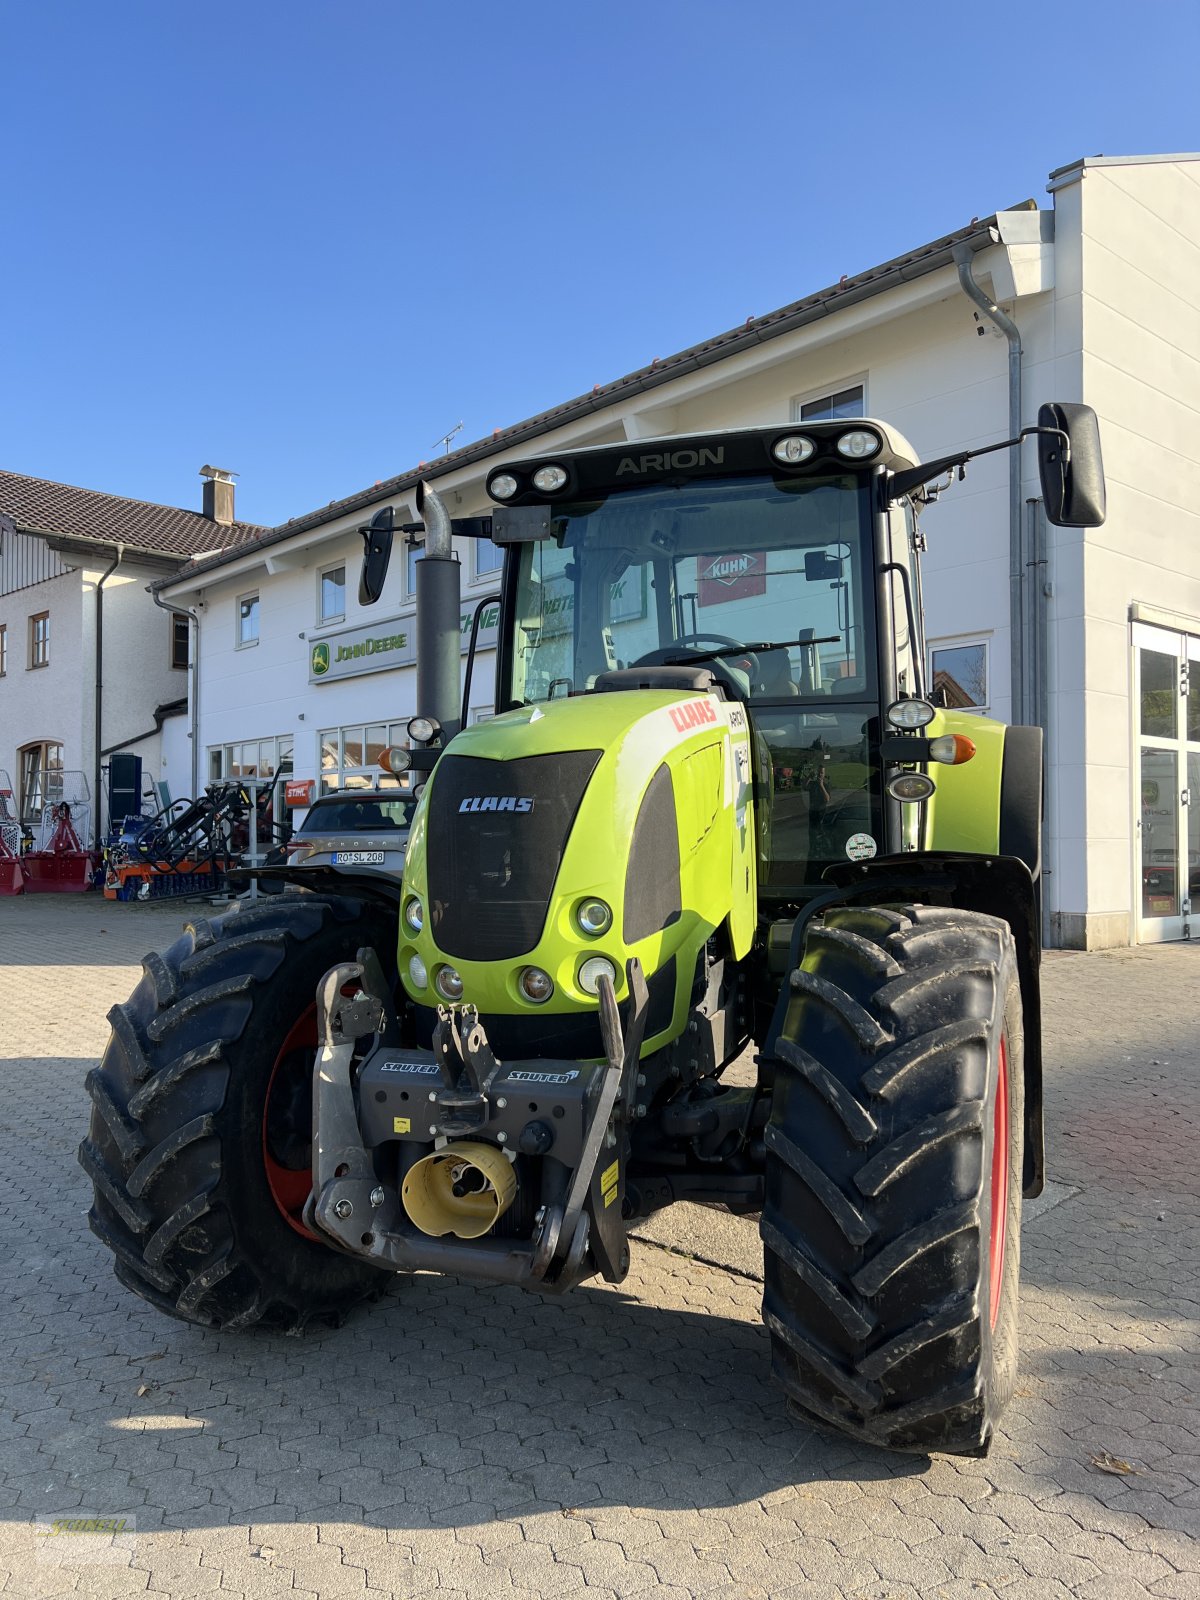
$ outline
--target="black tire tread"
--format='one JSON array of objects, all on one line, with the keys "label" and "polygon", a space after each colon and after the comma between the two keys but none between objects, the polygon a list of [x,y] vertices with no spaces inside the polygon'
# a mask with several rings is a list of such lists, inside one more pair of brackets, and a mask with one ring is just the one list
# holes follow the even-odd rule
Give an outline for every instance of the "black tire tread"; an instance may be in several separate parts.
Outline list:
[{"label": "black tire tread", "polygon": [[876,1197],[890,1184],[946,1141],[958,1138],[962,1133],[980,1129],[982,1125],[983,1106],[977,1101],[945,1109],[904,1132],[876,1153],[855,1175],[855,1186],[863,1196]]},{"label": "black tire tread", "polygon": [[112,1087],[100,1068],[92,1068],[85,1078],[85,1089],[124,1159],[134,1161],[139,1159],[145,1148],[145,1141],[135,1117],[127,1114],[117,1103]]},{"label": "black tire tread", "polygon": [[878,1124],[870,1112],[850,1090],[824,1066],[808,1053],[786,1038],[781,1038],[777,1044],[777,1054],[787,1065],[807,1078],[814,1091],[820,1095],[835,1113],[850,1137],[858,1144],[867,1144],[878,1133]]},{"label": "black tire tread", "polygon": [[126,1178],[125,1185],[128,1192],[139,1199],[158,1176],[179,1154],[187,1145],[211,1135],[214,1129],[214,1116],[206,1112],[182,1125],[162,1140],[140,1160]]},{"label": "black tire tread", "polygon": [[863,1214],[816,1162],[775,1126],[767,1126],[765,1138],[766,1146],[800,1177],[824,1207],[851,1245],[861,1246],[871,1238],[872,1230]]},{"label": "black tire tread", "polygon": [[187,1074],[202,1067],[215,1064],[223,1060],[223,1045],[218,1041],[212,1041],[207,1044],[186,1052],[170,1061],[132,1095],[127,1103],[130,1118],[141,1119],[156,1102],[173,1091]]},{"label": "black tire tread", "polygon": [[392,1278],[354,1258],[294,1233],[277,1213],[266,1222],[275,1229],[270,1249],[260,1242],[263,1219],[239,1214],[226,1184],[227,1141],[237,1138],[231,1088],[235,1072],[247,1070],[245,1035],[257,1005],[272,1005],[273,981],[284,982],[299,959],[311,964],[327,949],[347,960],[363,943],[374,943],[386,961],[395,933],[386,915],[353,899],[317,894],[282,894],[215,919],[195,921],[169,950],[144,957],[143,978],[131,998],[109,1010],[112,1034],[102,1062],[85,1080],[94,1115],[78,1157],[95,1190],[88,1225],[112,1253],[117,1279],[163,1312],[202,1325],[237,1331],[260,1324],[294,1334],[311,1320],[336,1321],[358,1300],[378,1298]]},{"label": "black tire tread", "polygon": [[998,1039],[1017,980],[1011,931],[997,919],[959,910],[916,906],[834,908],[807,935],[802,965],[790,975],[787,1016],[771,1064],[775,1093],[767,1133],[767,1193],[760,1227],[765,1253],[763,1316],[772,1339],[774,1369],[797,1410],[872,1444],[914,1451],[985,1452],[1006,1397],[1002,1379],[1015,1358],[1015,1319],[1002,1350],[1003,1317],[996,1330],[999,1380],[984,1377],[989,1342],[986,1270],[989,1115]]}]

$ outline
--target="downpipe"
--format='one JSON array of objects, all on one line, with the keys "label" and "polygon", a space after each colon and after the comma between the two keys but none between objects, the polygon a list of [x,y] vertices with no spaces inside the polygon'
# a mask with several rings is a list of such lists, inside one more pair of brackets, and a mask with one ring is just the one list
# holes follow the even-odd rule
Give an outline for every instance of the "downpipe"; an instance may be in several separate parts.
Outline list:
[{"label": "downpipe", "polygon": [[96,800],[95,823],[95,843],[98,849],[104,834],[103,820],[102,761],[103,632],[104,610],[104,587],[107,581],[118,568],[123,557],[125,547],[122,542],[116,542],[112,561],[97,581],[95,592],[95,679],[94,702],[94,779]]},{"label": "downpipe", "polygon": [[198,671],[199,645],[199,619],[197,613],[181,606],[171,605],[163,601],[157,591],[152,586],[148,590],[155,605],[169,614],[185,616],[190,620],[189,641],[190,710],[191,774],[190,799],[198,798],[200,791],[199,712],[199,689],[200,683]]},{"label": "downpipe", "polygon": [[[1022,470],[1020,445],[1009,451],[1010,652],[1012,713],[1010,722],[1030,722],[1034,714],[1027,692],[1023,606]],[[972,274],[973,253],[965,246],[957,245],[953,251],[960,287],[991,323],[1002,332],[1008,343],[1008,436],[1014,440],[1021,432],[1023,352],[1020,331],[1016,323],[986,295]]]}]

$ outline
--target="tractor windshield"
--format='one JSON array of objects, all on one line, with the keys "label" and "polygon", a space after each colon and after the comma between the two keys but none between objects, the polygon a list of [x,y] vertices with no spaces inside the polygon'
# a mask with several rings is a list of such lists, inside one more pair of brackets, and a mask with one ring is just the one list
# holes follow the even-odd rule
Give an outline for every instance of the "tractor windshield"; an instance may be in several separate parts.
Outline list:
[{"label": "tractor windshield", "polygon": [[814,882],[827,862],[846,859],[846,843],[858,833],[878,834],[868,722],[878,713],[869,479],[846,473],[825,478],[779,481],[767,475],[661,484],[553,508],[554,538],[522,546],[515,592],[510,704],[524,704],[583,693],[608,669],[695,659],[710,667],[727,692],[750,706],[755,733],[763,889],[785,895]]},{"label": "tractor windshield", "polygon": [[827,699],[845,694],[871,698],[873,631],[869,624],[871,573],[865,481],[849,474],[832,478],[778,481],[768,476],[697,481],[613,493],[603,500],[554,508],[554,539],[523,547],[519,571],[512,667],[512,700],[522,704],[586,691],[604,670],[704,655],[729,688],[749,699]]}]

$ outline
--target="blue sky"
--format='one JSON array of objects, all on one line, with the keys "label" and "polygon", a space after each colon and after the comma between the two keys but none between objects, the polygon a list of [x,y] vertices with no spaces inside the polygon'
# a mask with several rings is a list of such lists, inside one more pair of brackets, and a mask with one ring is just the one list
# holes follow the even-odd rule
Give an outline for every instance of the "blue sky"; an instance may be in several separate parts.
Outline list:
[{"label": "blue sky", "polygon": [[884,5],[660,0],[422,7],[380,0],[183,5],[66,0],[0,7],[4,134],[0,144],[0,467],[198,509],[203,462],[239,471],[238,514],[275,524],[434,456],[438,437],[462,420],[465,443],[1021,199],[1045,200],[1047,172],[1080,156],[1196,149],[1200,6],[1113,3]]}]

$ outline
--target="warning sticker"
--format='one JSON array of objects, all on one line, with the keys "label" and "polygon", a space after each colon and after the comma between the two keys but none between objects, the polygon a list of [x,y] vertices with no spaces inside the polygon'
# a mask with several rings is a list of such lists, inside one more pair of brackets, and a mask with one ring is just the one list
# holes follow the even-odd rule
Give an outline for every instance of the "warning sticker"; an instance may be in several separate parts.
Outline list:
[{"label": "warning sticker", "polygon": [[853,861],[860,861],[874,857],[877,853],[877,845],[874,837],[866,833],[860,832],[854,834],[846,841],[845,850],[847,857]]},{"label": "warning sticker", "polygon": [[619,1162],[615,1161],[601,1174],[600,1181],[604,1207],[606,1208],[613,1203],[617,1196],[619,1175]]},{"label": "warning sticker", "polygon": [[406,1117],[395,1117],[393,1123],[393,1130],[395,1134],[408,1134],[411,1130],[411,1119]]}]

